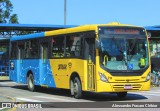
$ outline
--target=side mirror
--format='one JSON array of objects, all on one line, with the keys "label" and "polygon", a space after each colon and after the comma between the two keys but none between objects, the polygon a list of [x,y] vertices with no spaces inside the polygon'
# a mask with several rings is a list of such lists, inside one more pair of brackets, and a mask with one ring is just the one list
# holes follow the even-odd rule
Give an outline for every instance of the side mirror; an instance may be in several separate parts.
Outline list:
[{"label": "side mirror", "polygon": [[100,48],[100,41],[96,39],[95,44],[95,48],[98,49]]}]

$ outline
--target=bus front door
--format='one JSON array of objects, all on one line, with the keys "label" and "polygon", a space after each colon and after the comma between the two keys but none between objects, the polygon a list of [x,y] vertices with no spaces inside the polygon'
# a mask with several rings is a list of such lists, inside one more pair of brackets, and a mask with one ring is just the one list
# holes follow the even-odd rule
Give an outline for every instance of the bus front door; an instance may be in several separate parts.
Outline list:
[{"label": "bus front door", "polygon": [[95,44],[94,46],[95,42],[95,38],[85,38],[84,43],[85,41],[85,54],[84,52],[85,56],[85,59],[87,59],[87,88],[88,90],[93,91],[95,90]]}]

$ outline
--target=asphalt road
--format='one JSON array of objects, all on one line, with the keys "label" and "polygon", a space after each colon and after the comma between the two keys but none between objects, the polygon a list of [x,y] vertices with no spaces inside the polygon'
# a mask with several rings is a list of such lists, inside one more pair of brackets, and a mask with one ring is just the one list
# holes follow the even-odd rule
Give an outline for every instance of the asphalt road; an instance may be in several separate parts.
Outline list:
[{"label": "asphalt road", "polygon": [[[65,109],[65,111],[76,111],[74,110],[81,111],[79,110],[87,111],[91,111],[102,110],[107,111],[105,110],[120,111],[118,110],[127,111],[138,111],[136,110],[145,111],[147,110],[152,111],[160,111],[160,108],[118,108],[120,107],[112,108],[103,108],[106,106],[103,104],[108,104],[106,105],[111,106],[115,103],[119,105],[125,104],[132,105],[132,101],[133,103],[133,104],[137,105],[141,104],[138,102],[145,102],[142,105],[148,102],[160,102],[160,87],[154,87],[149,91],[135,92],[131,92],[123,99],[118,98],[116,95],[117,94],[103,93],[98,94],[94,93],[85,93],[84,97],[81,99],[76,99],[71,96],[69,90],[59,89],[57,89],[39,88],[37,92],[29,92],[26,85],[18,84],[14,82],[10,81],[6,81],[0,80],[0,102],[19,102],[25,104],[23,103],[30,102],[40,103],[48,102],[51,104],[53,104],[49,102],[55,102],[55,106],[58,102],[63,104],[58,104],[58,106],[57,107],[61,105],[64,106],[68,104],[71,107]],[[26,111],[41,111],[43,110],[41,109],[26,109],[14,108],[16,109],[11,109],[9,110]],[[55,111],[60,111],[64,110],[64,108],[48,108],[46,109],[42,109],[45,111],[45,110],[50,111],[57,110]],[[85,107],[87,106],[91,106],[88,108],[80,108],[84,105]],[[79,107],[77,108],[72,108],[74,107]],[[2,109],[0,110],[4,110],[6,109]],[[87,103],[90,102],[89,104]]]}]

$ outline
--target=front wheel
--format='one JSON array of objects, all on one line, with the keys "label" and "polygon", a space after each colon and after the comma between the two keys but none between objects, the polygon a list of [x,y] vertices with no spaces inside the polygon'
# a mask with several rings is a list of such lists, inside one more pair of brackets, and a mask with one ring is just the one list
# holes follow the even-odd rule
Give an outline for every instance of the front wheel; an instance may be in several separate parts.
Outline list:
[{"label": "front wheel", "polygon": [[71,95],[75,95],[73,96],[77,99],[80,99],[82,96],[82,90],[81,83],[78,77],[75,77],[74,79],[70,81],[70,83]]},{"label": "front wheel", "polygon": [[120,98],[125,98],[127,94],[127,92],[117,92],[117,96]]}]

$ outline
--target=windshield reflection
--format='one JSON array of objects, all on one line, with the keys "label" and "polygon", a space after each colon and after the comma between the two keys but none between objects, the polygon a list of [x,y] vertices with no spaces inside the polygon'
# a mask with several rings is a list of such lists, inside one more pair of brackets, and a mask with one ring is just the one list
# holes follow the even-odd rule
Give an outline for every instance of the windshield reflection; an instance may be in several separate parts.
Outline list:
[{"label": "windshield reflection", "polygon": [[106,68],[112,70],[139,70],[144,68],[148,66],[148,55],[147,42],[145,37],[135,36],[119,35],[113,35],[115,36],[109,35],[106,37],[102,35],[101,35],[100,39],[101,43],[101,47],[100,60],[102,65]]}]

